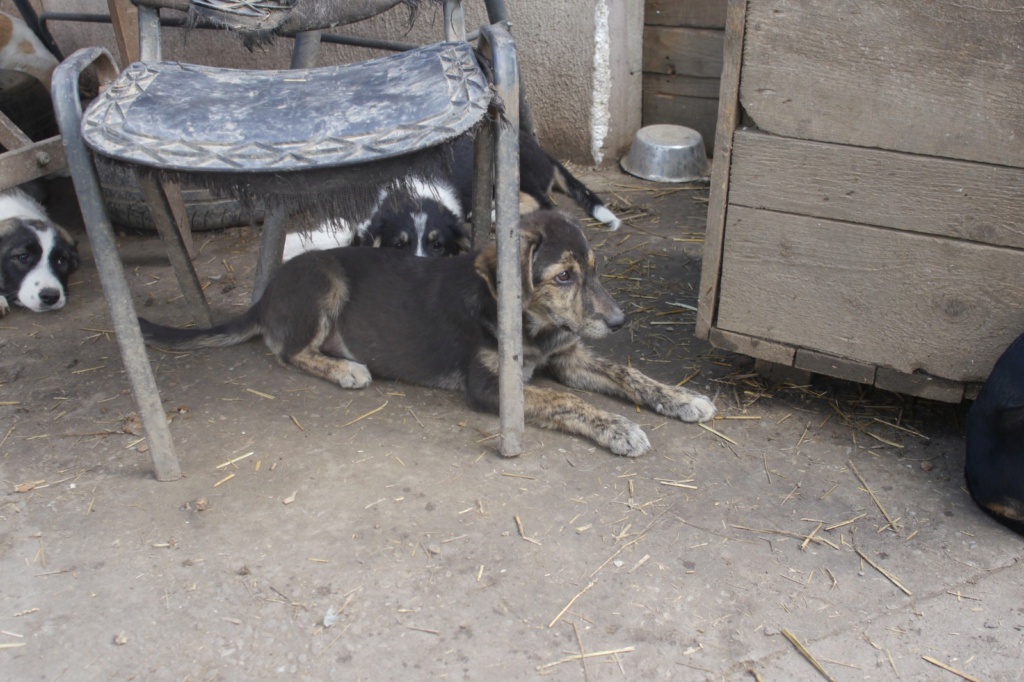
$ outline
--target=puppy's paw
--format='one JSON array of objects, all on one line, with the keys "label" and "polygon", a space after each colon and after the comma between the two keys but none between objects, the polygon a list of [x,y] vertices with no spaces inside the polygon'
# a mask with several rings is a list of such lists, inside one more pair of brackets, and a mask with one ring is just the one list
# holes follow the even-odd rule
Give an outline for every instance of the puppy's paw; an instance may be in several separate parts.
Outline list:
[{"label": "puppy's paw", "polygon": [[601,444],[617,455],[631,457],[637,457],[645,453],[650,447],[649,439],[643,430],[636,424],[622,417],[617,417],[604,427],[597,439]]},{"label": "puppy's paw", "polygon": [[336,376],[339,385],[343,388],[350,389],[355,389],[364,388],[370,385],[372,377],[367,367],[359,363],[349,361],[347,371]]},{"label": "puppy's paw", "polygon": [[717,411],[711,400],[705,396],[681,389],[676,389],[677,393],[663,403],[655,406],[656,411],[660,414],[677,418],[685,422],[702,422],[709,421],[716,415]]},{"label": "puppy's paw", "polygon": [[10,306],[5,296],[0,295],[0,318],[6,316],[10,311]]}]

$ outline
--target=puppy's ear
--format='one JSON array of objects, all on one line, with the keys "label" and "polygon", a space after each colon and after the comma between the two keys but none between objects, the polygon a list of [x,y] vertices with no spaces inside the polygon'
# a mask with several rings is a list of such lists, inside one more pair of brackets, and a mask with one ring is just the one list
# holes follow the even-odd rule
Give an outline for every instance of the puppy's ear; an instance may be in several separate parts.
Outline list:
[{"label": "puppy's ear", "polygon": [[[522,278],[523,301],[526,306],[527,297],[533,290],[533,262],[535,253],[540,246],[543,240],[541,233],[533,230],[522,231],[520,237],[520,261]],[[492,242],[476,257],[475,268],[478,274],[485,281],[492,296],[497,299],[497,260],[496,245]]]},{"label": "puppy's ear", "polygon": [[497,299],[497,260],[496,245],[492,242],[475,257],[474,266],[477,273],[485,282],[492,297]]},{"label": "puppy's ear", "polygon": [[472,247],[471,238],[469,233],[463,225],[457,223],[453,225],[453,231],[455,234],[455,242],[459,253],[469,252]]},{"label": "puppy's ear", "polygon": [[525,307],[525,295],[534,290],[533,271],[533,265],[535,254],[543,242],[543,237],[541,231],[531,230],[521,232],[521,261],[524,301]]}]

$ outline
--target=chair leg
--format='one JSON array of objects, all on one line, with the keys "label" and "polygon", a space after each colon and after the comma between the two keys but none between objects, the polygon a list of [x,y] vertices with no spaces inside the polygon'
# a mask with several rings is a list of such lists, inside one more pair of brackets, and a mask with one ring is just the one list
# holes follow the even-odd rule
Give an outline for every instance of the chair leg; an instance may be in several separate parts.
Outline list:
[{"label": "chair leg", "polygon": [[486,123],[478,129],[474,142],[474,167],[472,193],[472,208],[471,237],[474,250],[486,243],[492,231],[492,214],[495,153],[496,147],[494,124]]},{"label": "chair leg", "polygon": [[289,216],[282,208],[274,208],[266,212],[260,235],[260,242],[252,298],[253,304],[259,300],[271,278],[281,263],[286,237],[286,228]]},{"label": "chair leg", "polygon": [[130,292],[119,255],[112,226],[107,216],[99,182],[91,156],[81,137],[81,106],[79,101],[78,80],[80,72],[95,61],[99,67],[113,68],[113,60],[109,52],[100,48],[85,48],[66,60],[54,73],[53,88],[54,107],[65,146],[69,166],[103,290],[110,310],[123,362],[146,434],[157,479],[163,481],[177,480],[181,474],[167,422],[139,327]]},{"label": "chair leg", "polygon": [[522,291],[519,224],[519,148],[518,71],[515,46],[507,31],[500,25],[481,27],[481,47],[489,49],[492,60],[496,95],[505,106],[496,123],[496,198],[495,202],[497,255],[499,390],[499,413],[501,432],[501,455],[516,456],[524,450],[524,407],[522,365]]},{"label": "chair leg", "polygon": [[160,180],[152,173],[145,172],[139,174],[139,182],[154,223],[161,238],[193,319],[200,325],[206,327],[212,326],[213,322],[209,307],[189,253],[185,238],[186,231],[190,231],[190,226],[179,224],[172,209],[169,198]]},{"label": "chair leg", "polygon": [[[522,76],[520,73],[519,82],[519,119],[520,127],[533,137],[537,137],[534,121],[527,97],[527,89],[522,80]],[[512,21],[504,0],[485,0],[485,4],[489,22],[493,24],[500,23],[511,33],[512,29]]]}]

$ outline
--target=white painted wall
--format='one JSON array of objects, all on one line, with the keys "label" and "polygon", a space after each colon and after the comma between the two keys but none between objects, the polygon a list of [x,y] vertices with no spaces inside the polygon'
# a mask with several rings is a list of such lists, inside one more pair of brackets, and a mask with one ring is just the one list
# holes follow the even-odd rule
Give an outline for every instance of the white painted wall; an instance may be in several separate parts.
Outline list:
[{"label": "white painted wall", "polygon": [[[640,121],[643,0],[506,0],[520,56],[522,78],[543,145],[559,158],[587,165],[609,165],[625,152]],[[288,63],[287,42],[250,54],[233,40],[210,41],[208,31],[194,31],[186,37],[182,31],[174,31],[164,48],[167,58],[183,58],[184,48],[201,50],[210,62],[227,66],[285,67]],[[407,40],[435,39],[441,32],[440,13],[432,8],[423,9],[412,31],[408,31],[406,10],[399,8],[386,15],[346,29],[358,34]],[[116,53],[110,25],[55,22],[49,27],[61,49],[68,53],[82,46],[104,45]],[[106,0],[32,0],[38,11],[107,13]],[[328,46],[322,52],[322,62],[367,58],[368,51]],[[469,27],[486,22],[482,1],[466,0]],[[0,0],[0,6],[6,11],[14,11],[10,0]]]}]

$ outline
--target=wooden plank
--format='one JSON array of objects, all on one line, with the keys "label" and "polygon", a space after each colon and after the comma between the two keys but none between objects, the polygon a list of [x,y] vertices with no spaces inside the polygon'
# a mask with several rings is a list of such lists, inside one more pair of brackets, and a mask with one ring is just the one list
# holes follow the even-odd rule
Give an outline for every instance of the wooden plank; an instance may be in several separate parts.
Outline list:
[{"label": "wooden plank", "polygon": [[136,7],[131,4],[131,0],[107,0],[109,14],[113,28],[119,56],[119,67],[123,70],[127,65],[140,60],[138,17]]},{"label": "wooden plank", "polygon": [[1002,351],[1019,334],[1024,313],[1024,252],[955,240],[730,205],[726,224],[717,327],[911,374],[918,372],[956,381],[983,381]]},{"label": "wooden plank", "polygon": [[997,245],[1024,248],[1024,169],[906,154],[896,152],[782,138],[748,130],[736,131],[733,145],[730,203],[812,216],[953,237]]},{"label": "wooden plank", "polygon": [[681,26],[722,29],[725,25],[727,0],[646,0],[644,19],[646,25]]},{"label": "wooden plank", "polygon": [[66,168],[67,164],[62,138],[56,136],[0,154],[0,190],[18,185]]},{"label": "wooden plank", "polygon": [[673,96],[712,99],[717,102],[720,92],[721,83],[720,78],[706,78],[683,75],[672,75],[649,73],[643,73],[643,88],[645,93],[650,90],[655,90],[660,93]]},{"label": "wooden plank", "polygon": [[644,28],[642,70],[652,73],[689,75],[699,77],[719,77],[722,70],[722,59],[724,39],[724,32],[716,30],[649,26]]},{"label": "wooden plank", "polygon": [[881,367],[877,369],[875,384],[878,388],[944,402],[958,403],[964,398],[965,387],[963,383],[921,374],[906,374],[889,369]]},{"label": "wooden plank", "polygon": [[717,348],[759,359],[776,364],[789,366],[793,364],[795,348],[767,340],[730,332],[719,329],[712,329],[708,337],[711,344]]},{"label": "wooden plank", "polygon": [[734,133],[740,118],[740,109],[738,96],[747,4],[746,0],[729,0],[723,51],[723,63],[715,144],[715,154],[712,169],[708,214],[698,300],[698,312],[695,329],[696,337],[707,339],[714,324],[717,311],[719,283],[729,184],[729,175]]},{"label": "wooden plank", "polygon": [[774,383],[787,384],[794,386],[805,386],[810,384],[813,377],[811,372],[786,365],[774,363],[763,359],[757,359],[754,364],[754,370],[764,378]]},{"label": "wooden plank", "polygon": [[713,156],[718,110],[718,99],[675,94],[675,87],[662,88],[650,82],[648,78],[666,79],[670,81],[677,79],[685,79],[689,81],[708,82],[716,79],[695,79],[679,76],[665,76],[645,74],[642,101],[642,126],[662,123],[682,125],[698,131],[702,135],[708,155]]},{"label": "wooden plank", "polygon": [[752,28],[745,47],[740,98],[746,111],[761,129],[784,136],[1024,167],[1024,125],[1020,109],[1024,96],[1024,52],[1020,48],[1024,30],[1024,7],[1016,0],[980,0],[968,3],[936,3],[931,0],[866,0],[823,4],[796,0],[751,0],[747,22]]},{"label": "wooden plank", "polygon": [[793,363],[795,367],[815,373],[869,385],[874,383],[876,370],[875,366],[857,362],[847,359],[802,348],[797,350]]}]

